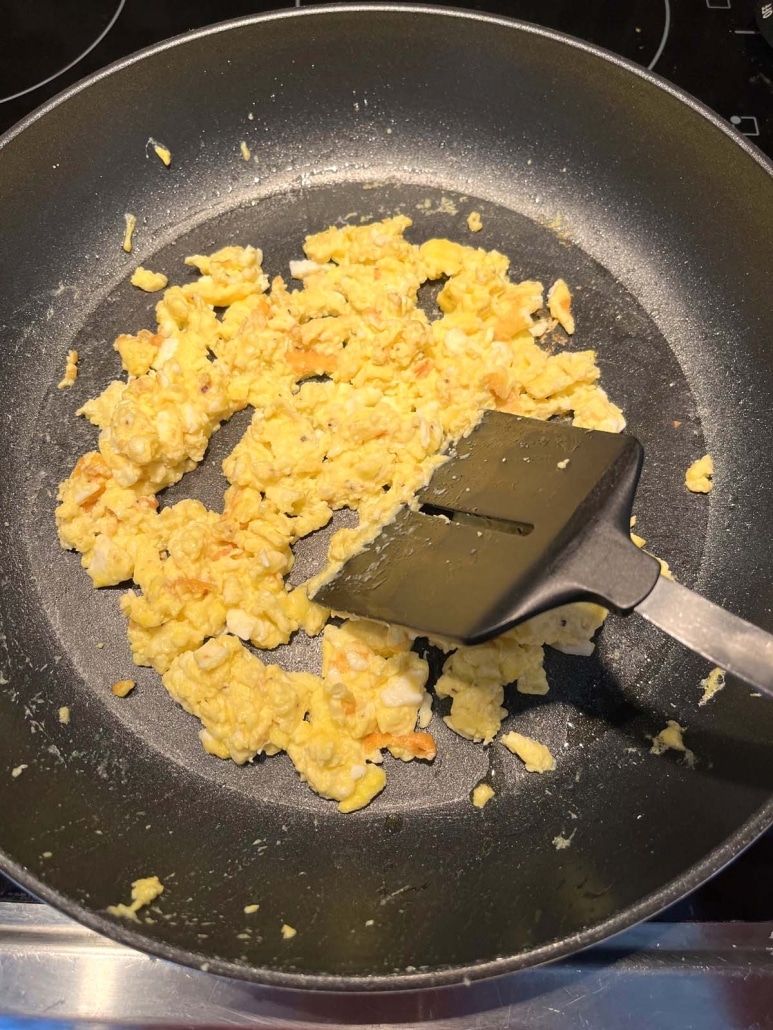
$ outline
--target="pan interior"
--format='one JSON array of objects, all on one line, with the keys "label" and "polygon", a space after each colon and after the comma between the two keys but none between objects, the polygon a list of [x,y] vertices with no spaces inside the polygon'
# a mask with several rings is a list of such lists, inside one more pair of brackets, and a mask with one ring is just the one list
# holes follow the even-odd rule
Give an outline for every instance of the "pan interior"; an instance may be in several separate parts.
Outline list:
[{"label": "pan interior", "polygon": [[[50,851],[46,873],[53,881],[77,883],[76,894],[96,908],[118,899],[136,875],[158,874],[169,888],[142,932],[242,966],[352,975],[461,964],[528,947],[613,914],[630,896],[630,884],[658,886],[663,873],[649,874],[646,855],[668,834],[679,851],[673,874],[705,853],[706,835],[689,832],[711,814],[694,806],[694,777],[707,776],[724,741],[713,738],[710,719],[696,717],[702,665],[637,619],[610,619],[591,659],[547,653],[552,692],[543,699],[507,692],[511,726],[549,744],[559,768],[549,780],[531,776],[500,746],[485,749],[454,736],[442,722],[439,703],[431,726],[440,755],[432,766],[387,761],[388,787],[365,811],[345,818],[301,784],[285,755],[241,767],[205,755],[197,740],[198,723],[169,700],[154,672],[133,668],[116,590],[93,591],[75,556],[57,546],[53,517],[56,486],[82,452],[94,445],[95,430],[72,413],[119,372],[111,342],[118,333],[151,326],[154,300],[123,281],[101,301],[75,335],[82,371],[72,391],[48,390],[31,439],[27,466],[35,471],[25,503],[24,546],[52,647],[70,669],[29,712],[35,720],[66,702],[76,731],[36,757],[36,776],[99,759],[133,835],[151,832],[157,819],[168,820],[169,841],[145,868],[132,851],[125,863],[95,870],[85,891],[74,871],[80,846],[52,812],[31,830],[23,849],[33,858]],[[403,212],[412,217],[411,240],[442,236],[504,251],[512,261],[512,278],[566,279],[573,289],[578,331],[567,348],[597,348],[604,384],[644,444],[647,457],[637,503],[638,530],[686,583],[698,574],[706,534],[708,505],[683,490],[684,469],[705,447],[696,404],[684,371],[652,319],[610,273],[551,228],[490,202],[418,184],[337,184],[276,194],[207,219],[158,250],[146,264],[176,281],[186,278],[183,256],[233,243],[260,245],[269,275],[285,274],[308,231]],[[216,433],[203,465],[162,496],[164,503],[192,495],[217,509],[225,485],[218,465],[248,425],[248,411]],[[649,754],[650,737],[686,709],[699,768]],[[288,668],[316,668],[319,642],[301,638],[276,653],[276,661]],[[485,776],[498,793],[483,813],[472,808],[469,792]],[[298,562],[306,569],[320,561],[327,540],[324,531],[304,544]],[[663,825],[658,779],[666,779],[680,818]],[[104,846],[101,815],[83,815],[90,849]],[[126,676],[139,682],[128,699],[113,698],[108,684]],[[300,930],[289,959],[277,932],[284,920]],[[158,784],[191,810],[184,831]],[[479,210],[485,229],[472,239],[465,222],[470,210]],[[609,790],[614,779],[621,800],[610,824]],[[259,898],[262,917],[249,921],[242,909]],[[179,842],[202,834],[191,855]],[[121,837],[110,815],[111,846]],[[746,707],[748,691],[729,687]],[[571,839],[571,849],[557,851],[558,838]],[[449,932],[462,919],[466,933]]]},{"label": "pan interior", "polygon": [[[281,194],[207,220],[152,255],[151,267],[164,272],[172,283],[192,278],[183,257],[235,243],[260,246],[268,275],[288,275],[289,261],[300,256],[304,234],[335,224],[360,223],[403,212],[415,221],[407,235],[417,243],[436,235],[503,251],[512,259],[512,279],[537,278],[547,287],[561,275],[572,285],[578,332],[554,344],[571,350],[597,348],[605,387],[627,414],[629,426],[644,442],[648,459],[637,502],[638,528],[655,551],[672,562],[680,578],[692,579],[699,569],[709,507],[684,491],[682,474],[694,455],[705,450],[695,402],[683,373],[661,333],[633,297],[600,266],[553,231],[501,206],[424,186],[349,184]],[[196,735],[198,724],[167,697],[154,671],[133,667],[118,602],[123,587],[94,592],[75,555],[63,553],[56,544],[53,510],[56,487],[83,451],[95,445],[97,430],[72,412],[120,373],[120,362],[110,343],[120,333],[153,327],[156,296],[145,294],[123,281],[98,305],[76,336],[81,371],[74,389],[60,393],[53,384],[40,411],[28,464],[42,475],[31,504],[38,517],[27,519],[27,546],[36,581],[46,585],[39,595],[62,650],[76,664],[83,687],[147,746],[199,775],[224,783],[258,803],[268,794],[291,808],[325,809],[297,779],[286,756],[261,762],[255,767],[239,768],[204,755]],[[597,658],[554,659],[556,694],[540,704],[513,693],[508,702],[541,740],[561,749],[568,734],[577,745],[595,740],[605,719],[623,723],[635,714],[620,685],[647,691],[650,664],[660,665],[674,649],[636,619],[612,619],[602,633]],[[482,776],[490,767],[490,755],[455,740],[436,716],[434,730],[444,735],[443,771],[391,762],[390,787],[372,806],[373,812],[465,801],[471,789],[469,761]],[[190,495],[219,511],[226,484],[219,465],[244,432],[253,411],[246,408],[215,434],[203,464],[161,495],[162,506]],[[269,657],[287,668],[319,671],[319,642],[302,634]],[[330,533],[327,529],[300,543],[293,581],[322,566]],[[114,697],[106,687],[120,678],[137,678],[138,687],[128,702]],[[471,210],[480,211],[485,228],[473,237],[465,223]],[[75,604],[85,617],[74,620],[63,616]],[[352,513],[341,512],[335,523],[353,522]],[[458,765],[453,755],[468,752],[468,763]],[[434,298],[427,296],[428,313],[434,308]],[[565,722],[575,712],[572,730]]]}]

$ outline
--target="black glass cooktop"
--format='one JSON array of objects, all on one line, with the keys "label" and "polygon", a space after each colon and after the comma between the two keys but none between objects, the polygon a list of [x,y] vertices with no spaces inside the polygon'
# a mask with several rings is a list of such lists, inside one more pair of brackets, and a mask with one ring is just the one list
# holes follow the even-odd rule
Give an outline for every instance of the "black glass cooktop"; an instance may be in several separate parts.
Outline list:
[{"label": "black glass cooktop", "polygon": [[[454,5],[527,20],[572,34],[606,48],[651,69],[699,98],[769,155],[773,157],[773,3],[761,0],[486,0]],[[278,0],[119,0],[3,0],[0,42],[0,133],[63,89],[120,57],[171,36],[221,20],[290,6]],[[773,833],[769,833],[710,883],[660,916],[668,920],[773,920]],[[18,900],[25,896],[0,876],[0,900]]]}]

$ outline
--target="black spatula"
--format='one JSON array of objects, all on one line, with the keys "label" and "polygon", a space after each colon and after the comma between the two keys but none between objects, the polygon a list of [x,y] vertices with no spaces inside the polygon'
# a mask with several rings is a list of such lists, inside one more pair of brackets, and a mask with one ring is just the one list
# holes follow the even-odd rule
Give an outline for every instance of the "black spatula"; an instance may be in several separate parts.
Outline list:
[{"label": "black spatula", "polygon": [[490,411],[419,494],[417,510],[407,507],[361,552],[348,560],[334,578],[318,591],[314,600],[333,610],[372,618],[467,644],[480,643],[545,610],[576,600],[594,600],[624,616],[636,611],[687,646],[756,687],[773,693],[773,636],[722,609],[661,574],[658,561],[630,541],[630,515],[643,461],[643,448],[635,438]]}]

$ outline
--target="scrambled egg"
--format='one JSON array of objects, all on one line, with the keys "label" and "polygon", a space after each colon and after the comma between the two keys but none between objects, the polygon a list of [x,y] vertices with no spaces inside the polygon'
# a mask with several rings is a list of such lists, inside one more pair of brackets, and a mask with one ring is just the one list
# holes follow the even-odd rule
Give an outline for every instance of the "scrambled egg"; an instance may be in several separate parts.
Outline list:
[{"label": "scrambled egg", "polygon": [[527,771],[539,773],[554,771],[556,767],[555,760],[547,746],[527,736],[512,731],[502,736],[501,743],[524,762]]},{"label": "scrambled egg", "polygon": [[707,455],[695,461],[687,470],[685,477],[685,484],[688,490],[697,493],[710,493],[713,487],[714,464],[711,455]]},{"label": "scrambled egg", "polygon": [[575,333],[575,322],[571,310],[571,296],[567,283],[562,279],[558,279],[548,291],[548,306],[550,314],[562,327],[569,336]]},{"label": "scrambled egg", "polygon": [[133,246],[133,236],[136,226],[137,220],[135,215],[131,213],[124,214],[125,224],[125,230],[122,248],[126,253],[131,253]]},{"label": "scrambled egg", "polygon": [[134,680],[128,679],[122,680],[112,684],[111,690],[114,695],[121,698],[125,697],[135,688],[136,684]]},{"label": "scrambled egg", "polygon": [[706,704],[713,699],[714,696],[724,688],[726,680],[726,671],[718,667],[714,667],[706,678],[700,681],[700,684],[703,689],[703,693],[698,703],[700,707]]},{"label": "scrambled egg", "polygon": [[652,746],[650,750],[652,754],[660,755],[669,750],[675,750],[683,753],[685,762],[690,767],[694,766],[695,754],[685,746],[683,738],[684,728],[673,720],[668,720],[665,728],[653,738]]},{"label": "scrambled egg", "polygon": [[156,875],[151,877],[141,878],[132,883],[131,895],[132,901],[130,905],[121,904],[108,906],[106,910],[111,915],[138,921],[137,913],[139,909],[150,904],[164,892],[164,886]]},{"label": "scrambled egg", "polygon": [[78,363],[79,357],[78,350],[70,349],[67,354],[65,372],[63,377],[57,385],[58,389],[64,389],[70,387],[75,383],[78,373]]},{"label": "scrambled egg", "polygon": [[482,219],[478,211],[472,211],[469,215],[466,220],[467,225],[470,231],[474,232],[478,232],[482,230],[483,226]]},{"label": "scrambled egg", "polygon": [[472,793],[472,803],[476,808],[481,809],[495,796],[495,792],[492,786],[484,782],[477,784]]},{"label": "scrambled egg", "polygon": [[[201,721],[201,744],[210,754],[240,763],[285,751],[307,785],[348,813],[364,806],[385,787],[384,751],[404,762],[434,759],[428,663],[413,651],[409,633],[362,620],[326,625],[329,613],[309,599],[321,577],[361,547],[427,482],[449,444],[473,428],[487,407],[534,417],[571,416],[575,425],[612,431],[624,428],[622,413],[602,391],[594,351],[552,352],[537,342],[557,320],[571,332],[570,290],[560,279],[551,290],[547,317],[542,283],[510,281],[506,256],[437,238],[416,246],[403,237],[411,219],[400,215],[374,224],[328,229],[305,239],[305,259],[291,264],[299,289],[263,274],[261,252],[252,246],[233,246],[185,260],[199,276],[166,290],[156,306],[156,328],[119,336],[114,345],[126,373],[79,410],[99,431],[97,447],[81,457],[59,490],[57,520],[61,545],[78,551],[95,588],[131,582],[121,599],[135,664],[154,667],[172,698]],[[514,682],[523,694],[547,693],[542,649],[546,646],[587,656],[607,612],[597,604],[579,603],[546,613],[483,645],[456,648],[437,642],[449,653],[434,693],[453,699],[446,723],[461,736],[488,744],[505,718],[504,685]],[[221,513],[190,499],[162,506],[157,495],[203,460],[210,437],[231,415],[247,406],[253,411],[250,427],[223,464],[227,485]],[[341,507],[358,511],[359,526],[333,534],[326,571],[294,589],[287,584],[295,541],[324,526]],[[297,630],[323,635],[321,671],[287,672],[270,662],[270,650],[289,641]],[[417,302],[418,289],[428,280],[442,280],[438,317],[430,320]],[[549,767],[546,748],[535,764]]]},{"label": "scrambled egg", "polygon": [[157,292],[163,289],[168,285],[168,278],[162,273],[153,272],[139,265],[132,275],[130,281],[133,285],[141,289],[146,292]]},{"label": "scrambled egg", "polygon": [[163,144],[150,137],[146,146],[151,146],[155,154],[167,168],[171,165],[172,155],[170,149]]}]

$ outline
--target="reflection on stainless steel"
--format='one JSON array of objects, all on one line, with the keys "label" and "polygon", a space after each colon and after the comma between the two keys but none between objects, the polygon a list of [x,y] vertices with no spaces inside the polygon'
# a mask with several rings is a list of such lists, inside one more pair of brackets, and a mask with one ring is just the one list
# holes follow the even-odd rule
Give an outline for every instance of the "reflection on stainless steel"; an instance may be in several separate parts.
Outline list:
[{"label": "reflection on stainless steel", "polygon": [[660,1030],[750,1030],[770,1026],[770,1000],[773,996],[773,923],[646,923],[564,962],[477,984],[398,995],[338,995],[268,989],[191,970],[151,958],[107,940],[44,905],[5,903],[0,906],[0,1024],[10,1025],[8,1017],[49,1020],[55,1025],[98,1023],[102,1026],[285,1027],[300,1030],[323,1026],[406,1027],[432,1026],[433,1030],[496,1030],[527,1027],[533,1030],[588,1028],[656,1027]]}]

